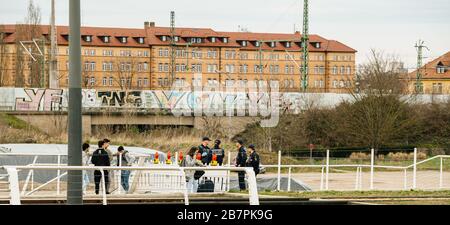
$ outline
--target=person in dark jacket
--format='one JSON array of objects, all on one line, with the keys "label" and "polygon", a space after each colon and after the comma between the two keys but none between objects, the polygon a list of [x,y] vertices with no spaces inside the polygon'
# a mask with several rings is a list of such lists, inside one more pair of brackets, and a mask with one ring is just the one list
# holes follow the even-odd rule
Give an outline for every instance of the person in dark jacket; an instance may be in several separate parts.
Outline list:
[{"label": "person in dark jacket", "polygon": [[211,151],[211,155],[216,154],[217,158],[218,165],[221,166],[222,166],[224,157],[225,157],[225,152],[223,148],[221,148],[220,143],[221,145],[221,140],[215,140],[215,144],[213,149]]},{"label": "person in dark jacket", "polygon": [[203,137],[201,145],[198,148],[202,158],[201,160],[204,165],[209,165],[210,161],[211,163],[212,157],[211,150],[208,145],[209,145],[209,141],[212,141],[207,137]]},{"label": "person in dark jacket", "polygon": [[[95,166],[102,167],[109,167],[110,165],[110,159],[107,152],[104,148],[105,148],[105,142],[102,140],[98,142],[98,149],[93,153],[91,161]],[[102,176],[100,170],[95,170],[94,172],[95,192],[97,194],[99,194],[100,182],[102,178]],[[109,191],[109,172],[108,170],[104,170],[104,174],[103,179],[104,179],[106,188],[105,187],[106,193],[107,194],[109,194],[108,189]]]},{"label": "person in dark jacket", "polygon": [[[244,144],[243,140],[237,140],[236,145],[236,146],[238,149],[238,153],[236,158],[236,162],[235,166],[238,167],[246,167],[247,156],[246,151],[246,150],[243,145]],[[243,172],[238,172],[239,186],[240,190],[242,191],[246,190],[245,179],[245,172],[241,171]]]},{"label": "person in dark jacket", "polygon": [[248,146],[249,151],[249,155],[247,161],[247,166],[249,167],[253,167],[255,174],[255,176],[259,174],[260,170],[259,168],[260,166],[260,158],[255,149],[255,145],[252,144]]}]

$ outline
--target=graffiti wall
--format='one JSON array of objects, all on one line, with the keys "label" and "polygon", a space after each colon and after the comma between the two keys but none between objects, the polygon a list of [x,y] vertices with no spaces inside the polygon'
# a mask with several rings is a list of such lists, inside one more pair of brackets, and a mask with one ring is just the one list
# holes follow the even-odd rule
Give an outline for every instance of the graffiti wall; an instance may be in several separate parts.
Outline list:
[{"label": "graffiti wall", "polygon": [[[230,108],[237,109],[248,108],[250,102],[254,101],[265,104],[270,104],[270,93],[240,93],[212,92],[167,91],[156,90],[126,91],[110,91],[87,89],[82,90],[82,103],[84,110],[94,110],[107,107],[120,108],[153,109],[185,109],[193,111],[199,108],[205,109]],[[0,110],[21,111],[66,111],[68,106],[68,90],[64,89],[45,89],[23,88],[0,88]],[[350,99],[350,95],[329,93],[325,94],[285,93],[279,93],[278,95],[281,109],[297,112],[307,106],[309,107],[313,105],[321,107],[333,106],[346,99]]]}]

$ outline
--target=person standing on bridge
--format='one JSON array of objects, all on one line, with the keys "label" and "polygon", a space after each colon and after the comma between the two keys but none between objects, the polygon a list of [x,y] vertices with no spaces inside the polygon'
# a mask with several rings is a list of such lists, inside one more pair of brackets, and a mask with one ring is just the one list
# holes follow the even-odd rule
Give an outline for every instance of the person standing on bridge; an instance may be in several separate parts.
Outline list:
[{"label": "person standing on bridge", "polygon": [[253,167],[254,173],[255,171],[255,176],[259,174],[260,170],[259,168],[260,166],[260,157],[257,153],[255,149],[255,145],[251,144],[248,147],[249,151],[249,155],[246,163],[248,167]]},{"label": "person standing on bridge", "polygon": [[198,147],[199,153],[200,153],[202,158],[201,160],[204,165],[209,165],[212,159],[211,150],[208,145],[209,145],[209,141],[212,141],[208,138],[210,137],[203,137],[201,145]]},{"label": "person standing on bridge", "polygon": [[[104,149],[106,145],[105,144],[103,140],[98,141],[98,149],[93,153],[91,161],[95,166],[100,167],[109,167],[110,165],[110,160],[107,151]],[[95,170],[94,172],[95,192],[98,196],[100,187],[100,182],[102,178],[102,175],[100,170]],[[108,188],[109,184],[109,171],[104,169],[103,174],[103,179],[105,183],[105,187],[106,194],[109,194]]]},{"label": "person standing on bridge", "polygon": [[[245,147],[242,145],[244,144],[243,140],[240,139],[236,141],[236,145],[238,153],[236,158],[236,162],[235,166],[238,167],[246,167],[247,156]],[[243,171],[241,171],[239,172],[238,173],[239,187],[241,191],[245,191],[246,190],[245,177],[245,172]]]},{"label": "person standing on bridge", "polygon": [[[117,161],[117,166],[122,167],[124,167],[131,166],[135,159],[132,155],[130,155],[128,151],[125,151],[123,146],[119,146],[118,148]],[[121,184],[124,190],[127,192],[129,191],[129,184],[130,170],[121,170]]]},{"label": "person standing on bridge", "polygon": [[[186,153],[186,157],[183,160],[181,164],[182,167],[200,167],[204,166],[202,162],[201,161],[196,159],[196,155],[199,151],[198,147],[194,147],[189,148],[191,149]],[[187,189],[189,193],[196,193],[198,188],[198,180],[196,180],[194,175],[196,171],[192,170],[186,170],[185,172],[187,185]]]},{"label": "person standing on bridge", "polygon": [[218,140],[215,140],[214,148],[210,151],[212,152],[211,155],[216,154],[217,158],[218,165],[221,166],[222,166],[224,157],[225,157],[225,152],[223,148],[221,148],[221,140],[217,139]]},{"label": "person standing on bridge", "polygon": [[[116,154],[112,154],[114,153],[109,149],[111,141],[108,139],[106,138],[103,140],[105,145],[104,149],[107,153],[110,161],[111,166],[113,164],[114,156],[115,158]],[[113,183],[114,181],[114,177],[112,173],[107,173],[109,174],[108,177],[110,182],[109,183]],[[106,187],[107,192],[111,191],[110,190],[109,184]]]},{"label": "person standing on bridge", "polygon": [[[89,151],[90,145],[87,143],[83,143],[82,148],[82,166],[89,166],[90,158],[92,155]],[[89,177],[87,171],[83,170],[82,172],[83,180],[83,184],[82,188],[83,190],[83,194],[86,194],[87,186],[88,186],[90,182]]]}]

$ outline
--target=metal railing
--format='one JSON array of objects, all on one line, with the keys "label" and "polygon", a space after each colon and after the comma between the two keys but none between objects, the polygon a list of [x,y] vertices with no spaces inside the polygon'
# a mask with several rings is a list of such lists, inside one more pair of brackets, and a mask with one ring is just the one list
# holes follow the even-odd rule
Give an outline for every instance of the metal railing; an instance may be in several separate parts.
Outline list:
[{"label": "metal railing", "polygon": [[[163,173],[165,172],[176,171],[180,172],[183,179],[183,181],[186,181],[186,177],[185,170],[195,171],[199,170],[208,171],[245,172],[247,176],[247,180],[249,193],[249,201],[250,205],[259,205],[259,200],[257,187],[255,174],[252,168],[240,167],[184,167],[164,166],[142,167],[104,167],[82,166],[42,166],[2,166],[7,172],[9,177],[10,193],[10,203],[14,205],[21,205],[21,196],[19,184],[18,170],[42,170],[65,171],[100,171],[102,175],[101,181],[102,199],[103,204],[107,205],[107,198],[105,181],[103,177],[105,171],[120,171],[124,170],[131,171],[158,171]],[[181,182],[183,186],[180,191],[184,196],[184,204],[189,205],[188,191],[186,182]]]},{"label": "metal railing", "polygon": [[[409,165],[403,166],[377,165],[375,163],[375,154],[372,148],[370,156],[370,164],[330,164],[330,150],[326,151],[325,163],[318,165],[281,165],[281,151],[278,152],[278,165],[264,165],[265,168],[277,168],[277,191],[281,191],[281,187],[282,169],[288,169],[287,176],[288,181],[286,191],[291,191],[292,169],[297,168],[303,168],[320,169],[320,180],[319,191],[336,190],[329,187],[330,179],[330,169],[345,168],[355,168],[354,186],[354,190],[363,190],[363,181],[362,177],[363,173],[363,169],[369,170],[369,187],[364,190],[372,190],[378,189],[375,186],[375,170],[380,169],[392,171],[401,171],[403,174],[402,184],[403,182],[402,190],[414,189],[418,189],[417,181],[418,179],[418,166],[434,160],[440,160],[438,181],[439,185],[432,189],[436,189],[436,190],[445,188],[444,185],[444,161],[446,158],[450,158],[450,155],[438,155],[418,162],[417,149],[414,149],[413,163]],[[412,174],[411,189],[408,185],[408,178],[407,174],[408,170],[412,170]],[[306,174],[309,172],[305,172],[302,174]],[[349,172],[347,169],[345,172]]]}]

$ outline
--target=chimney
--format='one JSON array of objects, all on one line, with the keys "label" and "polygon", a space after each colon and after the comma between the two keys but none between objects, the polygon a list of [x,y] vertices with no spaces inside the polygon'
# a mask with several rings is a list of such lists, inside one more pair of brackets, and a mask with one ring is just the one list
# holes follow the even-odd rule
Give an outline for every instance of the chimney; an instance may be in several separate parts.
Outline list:
[{"label": "chimney", "polygon": [[150,23],[151,22],[145,21],[144,24],[144,28],[145,28],[149,27]]},{"label": "chimney", "polygon": [[150,27],[155,27],[155,22],[150,22],[149,26],[150,24]]}]

